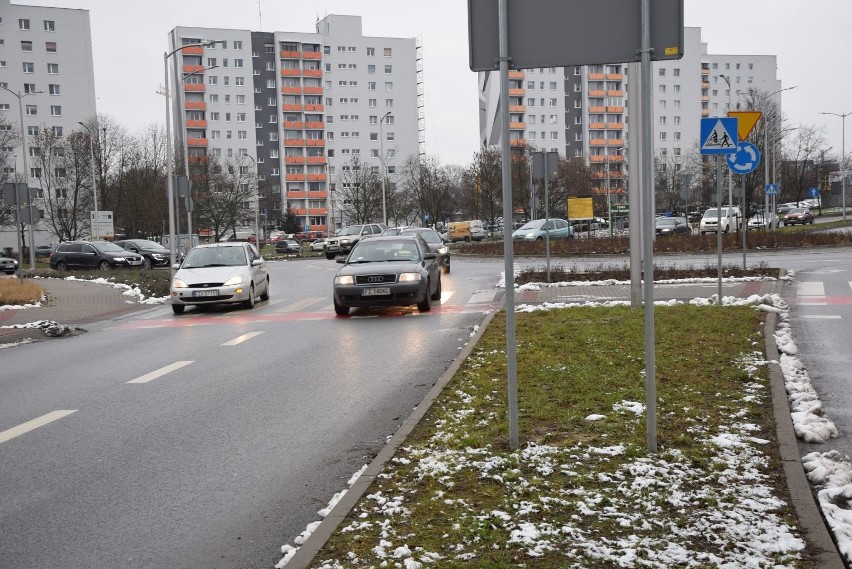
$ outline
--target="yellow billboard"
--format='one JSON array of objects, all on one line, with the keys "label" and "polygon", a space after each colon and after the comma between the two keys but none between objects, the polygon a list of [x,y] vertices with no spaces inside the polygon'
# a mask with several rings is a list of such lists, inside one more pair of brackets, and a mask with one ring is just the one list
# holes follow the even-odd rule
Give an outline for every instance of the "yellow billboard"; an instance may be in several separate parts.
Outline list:
[{"label": "yellow billboard", "polygon": [[567,201],[567,219],[586,219],[594,217],[593,206],[593,198],[589,197],[584,198],[576,197],[569,197]]}]

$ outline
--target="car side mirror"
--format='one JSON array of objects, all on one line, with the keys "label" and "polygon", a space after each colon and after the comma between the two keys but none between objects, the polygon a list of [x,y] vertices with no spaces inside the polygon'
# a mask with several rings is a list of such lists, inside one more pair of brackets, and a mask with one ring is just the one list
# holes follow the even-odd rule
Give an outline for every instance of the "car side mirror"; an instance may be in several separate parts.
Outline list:
[{"label": "car side mirror", "polygon": [[436,259],[437,257],[436,253],[431,251],[426,253],[424,258],[428,260],[429,259]]},{"label": "car side mirror", "polygon": [[252,266],[259,266],[263,264],[263,259],[253,259],[251,263]]},{"label": "car side mirror", "polygon": [[172,265],[171,264],[171,268],[175,270],[181,269],[180,268],[180,263],[176,263]]},{"label": "car side mirror", "polygon": [[337,256],[339,257],[336,257],[336,262],[340,264],[345,264],[346,262],[346,257],[341,256]]}]

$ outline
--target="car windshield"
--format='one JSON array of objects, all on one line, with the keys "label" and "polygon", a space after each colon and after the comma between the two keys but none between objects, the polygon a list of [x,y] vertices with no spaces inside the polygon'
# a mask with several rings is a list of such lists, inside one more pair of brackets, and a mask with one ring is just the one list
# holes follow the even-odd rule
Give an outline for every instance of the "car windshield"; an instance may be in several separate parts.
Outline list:
[{"label": "car windshield", "polygon": [[350,227],[345,227],[339,230],[337,234],[338,237],[343,236],[359,235],[361,231],[361,226],[348,226]]},{"label": "car windshield", "polygon": [[544,224],[546,220],[533,220],[528,222],[521,227],[520,230],[530,230],[537,229],[541,228]]},{"label": "car windshield", "polygon": [[657,218],[656,224],[660,226],[665,225],[676,225],[676,219],[674,218],[670,218],[665,217],[661,218]]},{"label": "car windshield", "polygon": [[163,246],[155,242],[148,240],[138,240],[133,242],[140,248],[145,249],[163,249]]},{"label": "car windshield", "polygon": [[231,266],[238,266],[247,264],[245,250],[241,247],[197,247],[191,250],[183,263],[182,268],[197,268]]},{"label": "car windshield", "polygon": [[705,212],[703,216],[705,218],[710,218],[719,217],[719,213],[718,209],[713,208],[715,209],[710,209]]},{"label": "car windshield", "polygon": [[127,251],[119,246],[112,243],[92,243],[98,250],[102,252],[123,253],[127,253]]},{"label": "car windshield", "polygon": [[348,263],[361,263],[395,261],[412,261],[416,262],[421,260],[420,254],[415,242],[411,240],[387,240],[377,241],[372,240],[360,241],[350,254],[348,258]]},{"label": "car windshield", "polygon": [[443,241],[440,236],[437,232],[431,229],[421,229],[419,230],[405,230],[400,233],[400,235],[419,235],[428,243],[442,243]]}]

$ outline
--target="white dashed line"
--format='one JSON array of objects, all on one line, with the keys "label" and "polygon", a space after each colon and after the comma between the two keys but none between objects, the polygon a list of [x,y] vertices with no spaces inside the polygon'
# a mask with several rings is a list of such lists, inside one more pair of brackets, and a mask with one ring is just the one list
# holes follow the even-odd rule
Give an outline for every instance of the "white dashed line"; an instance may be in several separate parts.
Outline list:
[{"label": "white dashed line", "polygon": [[137,383],[146,383],[181,368],[193,363],[193,361],[179,361],[134,379],[126,382],[130,384]]},{"label": "white dashed line", "polygon": [[232,346],[237,345],[245,341],[250,339],[263,333],[262,331],[257,331],[255,332],[251,332],[240,336],[222,344],[222,346]]},{"label": "white dashed line", "polygon": [[0,432],[0,444],[11,439],[62,418],[77,411],[78,410],[57,410],[4,431]]}]

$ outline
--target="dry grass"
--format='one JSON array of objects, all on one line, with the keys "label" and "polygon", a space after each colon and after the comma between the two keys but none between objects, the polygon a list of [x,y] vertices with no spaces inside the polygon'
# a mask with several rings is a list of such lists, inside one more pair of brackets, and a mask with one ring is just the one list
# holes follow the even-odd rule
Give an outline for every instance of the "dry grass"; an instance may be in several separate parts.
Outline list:
[{"label": "dry grass", "polygon": [[5,305],[18,305],[33,304],[41,300],[44,295],[43,289],[32,280],[26,279],[21,283],[18,278],[4,278],[0,280],[0,306]]}]

